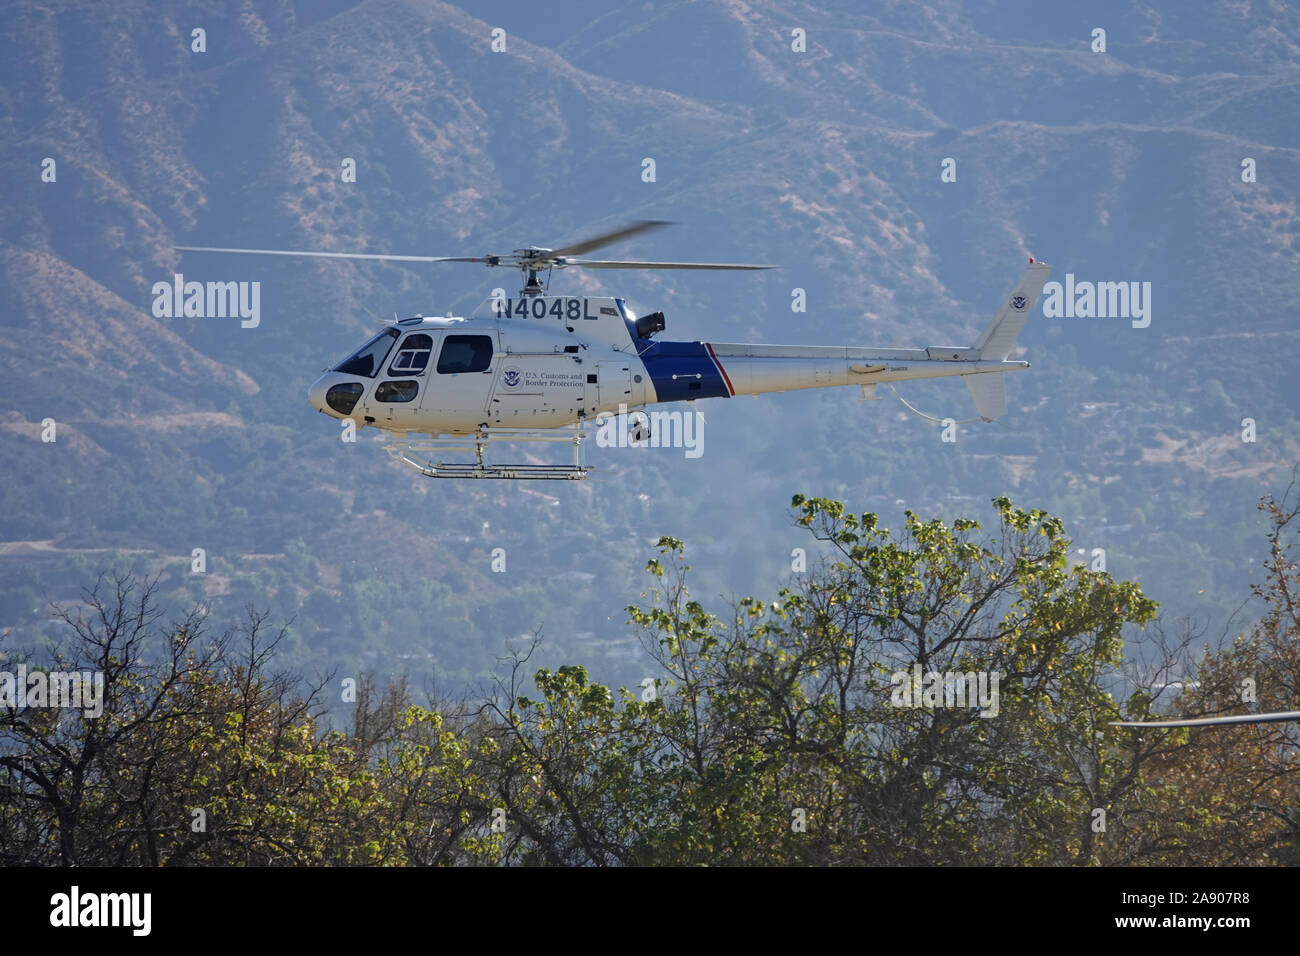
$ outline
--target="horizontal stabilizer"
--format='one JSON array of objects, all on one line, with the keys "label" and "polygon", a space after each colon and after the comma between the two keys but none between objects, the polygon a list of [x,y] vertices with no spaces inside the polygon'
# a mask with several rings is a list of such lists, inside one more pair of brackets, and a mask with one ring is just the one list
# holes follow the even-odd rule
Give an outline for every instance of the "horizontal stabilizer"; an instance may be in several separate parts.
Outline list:
[{"label": "horizontal stabilizer", "polygon": [[987,422],[993,421],[1005,414],[1007,407],[1004,374],[996,372],[991,373],[971,374],[962,376],[971,394],[980,418]]}]

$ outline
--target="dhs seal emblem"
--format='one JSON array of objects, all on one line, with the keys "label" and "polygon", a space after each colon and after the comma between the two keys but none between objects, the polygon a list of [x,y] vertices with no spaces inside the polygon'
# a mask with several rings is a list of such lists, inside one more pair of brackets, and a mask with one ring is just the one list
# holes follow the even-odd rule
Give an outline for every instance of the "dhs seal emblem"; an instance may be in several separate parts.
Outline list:
[{"label": "dhs seal emblem", "polygon": [[506,388],[515,388],[520,384],[522,373],[518,367],[513,366],[509,366],[504,369],[503,376],[503,382]]},{"label": "dhs seal emblem", "polygon": [[1027,306],[1027,301],[1026,297],[1017,295],[1012,297],[1010,301],[1010,304],[1013,309],[1018,312],[1024,312]]}]

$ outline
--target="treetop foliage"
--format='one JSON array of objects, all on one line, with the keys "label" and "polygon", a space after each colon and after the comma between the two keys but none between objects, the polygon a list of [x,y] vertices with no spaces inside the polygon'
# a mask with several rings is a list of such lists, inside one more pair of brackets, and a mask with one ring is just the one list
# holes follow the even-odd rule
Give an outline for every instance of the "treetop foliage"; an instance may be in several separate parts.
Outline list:
[{"label": "treetop foliage", "polygon": [[[7,864],[276,865],[1006,864],[1265,863],[1291,860],[1297,827],[1294,731],[1280,725],[1162,732],[1115,729],[1109,723],[1166,706],[1189,713],[1240,711],[1239,682],[1252,675],[1260,699],[1293,705],[1300,687],[1291,539],[1297,509],[1265,499],[1274,526],[1262,618],[1251,633],[1198,658],[1187,633],[1171,641],[1139,585],[1075,565],[1059,518],[996,498],[997,528],[988,536],[975,519],[925,520],[909,511],[898,533],[834,500],[796,495],[793,520],[824,545],[820,559],[766,601],[747,596],[712,610],[690,593],[686,542],[665,535],[646,565],[651,587],[627,610],[646,651],[647,677],[637,689],[605,687],[578,664],[529,672],[532,647],[516,654],[494,689],[477,701],[416,703],[405,682],[360,677],[342,730],[328,720],[337,675],[308,682],[273,670],[278,634],[252,609],[242,626],[214,635],[200,610],[165,623],[148,580],[100,579],[77,610],[58,609],[69,637],[55,664],[105,674],[103,717],[49,708],[0,708],[0,860]],[[1159,646],[1158,667],[1125,656],[1140,640]]]}]

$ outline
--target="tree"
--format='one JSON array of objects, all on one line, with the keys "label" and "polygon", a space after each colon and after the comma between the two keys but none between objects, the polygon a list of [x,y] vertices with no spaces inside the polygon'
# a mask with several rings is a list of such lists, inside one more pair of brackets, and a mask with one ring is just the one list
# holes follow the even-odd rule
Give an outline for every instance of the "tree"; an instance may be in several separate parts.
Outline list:
[{"label": "tree", "polygon": [[102,714],[35,706],[5,708],[0,719],[0,858],[7,864],[117,865],[251,864],[372,861],[386,858],[383,840],[366,840],[376,788],[372,772],[341,736],[318,734],[321,684],[300,688],[298,682],[268,669],[283,632],[267,637],[264,617],[250,611],[245,628],[208,639],[201,610],[165,626],[154,600],[156,582],[123,577],[100,581],[86,595],[84,609],[54,609],[71,632],[70,650],[55,654],[55,670],[86,671],[103,675]]},{"label": "tree", "polygon": [[[1114,761],[1096,737],[1120,711],[1103,686],[1120,662],[1122,629],[1151,619],[1156,606],[1134,584],[1065,564],[1069,545],[1058,519],[996,499],[1000,540],[980,544],[974,520],[923,521],[909,511],[900,536],[880,528],[875,514],[853,515],[836,501],[795,497],[798,521],[831,547],[833,556],[771,603],[742,599],[724,626],[686,596],[681,542],[664,538],[649,571],[666,584],[650,609],[632,609],[634,619],[654,635],[659,660],[677,689],[664,703],[684,729],[668,742],[677,766],[691,770],[695,826],[685,861],[709,855],[724,862],[899,863],[1085,863],[1093,858],[1092,809],[1111,804],[1132,789],[1129,768]],[[965,689],[997,689],[984,703],[957,699],[957,680],[942,675],[968,675]]]},{"label": "tree", "polygon": [[[1149,748],[1156,757],[1146,763],[1146,790],[1143,801],[1144,825],[1131,853],[1161,864],[1235,865],[1300,864],[1300,731],[1293,722],[1191,729],[1126,731],[1133,748]],[[1191,678],[1180,682],[1172,713],[1187,718],[1300,709],[1300,607],[1297,603],[1296,535],[1300,508],[1293,483],[1279,501],[1266,495],[1258,506],[1269,518],[1269,556],[1264,563],[1265,581],[1252,586],[1253,594],[1264,603],[1258,622],[1212,650],[1207,646],[1199,661],[1187,659],[1179,669]]]},{"label": "tree", "polygon": [[823,545],[823,555],[771,600],[743,597],[716,614],[690,595],[684,542],[665,536],[647,567],[653,585],[644,604],[627,608],[658,674],[635,691],[603,687],[579,664],[537,669],[525,689],[536,639],[483,701],[416,703],[404,681],[358,676],[354,695],[328,706],[331,676],[309,683],[272,669],[283,634],[252,609],[242,626],[209,637],[201,609],[165,624],[154,600],[156,581],[102,577],[79,609],[55,609],[68,632],[52,668],[103,674],[102,715],[27,703],[0,709],[0,864],[443,865],[953,864],[1064,865],[1294,862],[1300,833],[1296,729],[1289,725],[1172,732],[1110,727],[1119,717],[1144,718],[1169,705],[1184,716],[1294,707],[1300,698],[1300,633],[1294,535],[1300,511],[1289,495],[1262,504],[1272,521],[1266,581],[1255,590],[1266,608],[1257,625],[1228,644],[1194,658],[1195,627],[1183,621],[1171,638],[1138,585],[1067,563],[1070,545],[1057,518],[995,498],[996,532],[988,537],[974,519],[924,520],[909,511],[897,533],[831,499],[794,497],[794,520]]}]

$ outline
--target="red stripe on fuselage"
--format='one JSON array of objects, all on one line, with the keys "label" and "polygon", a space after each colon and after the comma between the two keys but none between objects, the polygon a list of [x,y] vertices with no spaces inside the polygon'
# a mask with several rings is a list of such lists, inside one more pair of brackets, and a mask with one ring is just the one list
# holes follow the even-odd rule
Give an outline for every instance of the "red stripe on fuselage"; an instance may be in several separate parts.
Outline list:
[{"label": "red stripe on fuselage", "polygon": [[718,359],[710,343],[704,343],[711,358],[721,375],[728,390],[729,397],[733,397],[735,393],[731,382],[725,370]]}]

